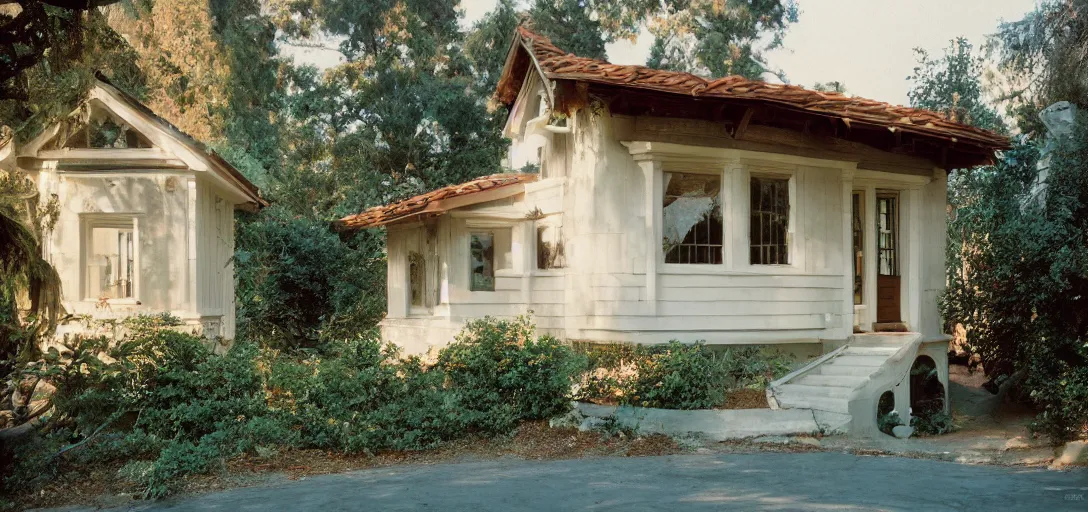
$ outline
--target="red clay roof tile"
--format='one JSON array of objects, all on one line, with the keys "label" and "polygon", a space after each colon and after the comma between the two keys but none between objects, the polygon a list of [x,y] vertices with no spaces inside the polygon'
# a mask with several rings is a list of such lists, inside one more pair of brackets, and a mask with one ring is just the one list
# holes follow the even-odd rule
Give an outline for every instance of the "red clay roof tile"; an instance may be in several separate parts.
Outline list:
[{"label": "red clay roof tile", "polygon": [[537,181],[538,175],[523,173],[510,174],[497,174],[478,178],[465,183],[452,185],[387,205],[374,207],[357,214],[345,217],[336,222],[341,229],[359,229],[384,225],[426,212],[440,213],[445,208],[436,208],[436,203],[443,200],[466,196],[500,188]]},{"label": "red clay roof tile", "polygon": [[[993,150],[1006,148],[1010,145],[1007,137],[948,119],[938,113],[830,92],[820,92],[793,85],[773,84],[737,76],[709,79],[687,73],[659,70],[637,65],[618,65],[570,54],[554,46],[549,39],[520,25],[517,29],[517,40],[529,53],[546,78],[589,82],[699,97],[758,101],[855,122],[887,127]],[[496,95],[504,104],[511,104],[516,98],[521,78],[507,68],[498,85]]]}]

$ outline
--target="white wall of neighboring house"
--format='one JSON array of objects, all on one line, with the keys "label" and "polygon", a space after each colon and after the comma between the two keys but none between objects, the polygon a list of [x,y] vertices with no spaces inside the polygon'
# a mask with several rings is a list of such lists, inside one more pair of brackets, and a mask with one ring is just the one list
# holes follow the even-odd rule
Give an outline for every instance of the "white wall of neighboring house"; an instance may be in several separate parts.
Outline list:
[{"label": "white wall of neighboring house", "polygon": [[[232,339],[235,333],[234,254],[234,210],[265,204],[251,184],[200,145],[109,84],[100,82],[88,93],[88,100],[64,123],[50,128],[16,152],[18,157],[5,163],[17,165],[38,183],[40,201],[57,200],[56,222],[44,232],[43,251],[60,275],[63,305],[67,313],[96,320],[119,319],[139,314],[169,313],[180,318],[185,326],[210,338]],[[139,147],[71,147],[61,140],[81,131],[88,119],[107,119],[140,137]],[[84,322],[71,322],[58,328],[58,335],[88,331]]]},{"label": "white wall of neighboring house", "polygon": [[[189,172],[69,172],[41,171],[38,178],[43,190],[58,197],[60,208],[55,227],[46,237],[46,254],[61,275],[63,304],[68,313],[100,319],[167,312],[179,317],[187,324],[200,327],[207,335],[234,338],[234,325],[233,240],[233,206],[217,193],[213,186]],[[134,242],[133,258],[136,268],[129,293],[100,293],[90,280],[101,277],[103,265],[91,249],[92,236],[95,226],[131,226]],[[114,270],[114,277],[127,281],[125,273]]]},{"label": "white wall of neighboring house", "polygon": [[[513,140],[511,152],[519,162],[538,150],[541,180],[526,185],[523,195],[455,210],[429,221],[389,226],[389,311],[382,324],[384,336],[412,353],[447,344],[466,320],[485,316],[508,317],[533,312],[538,329],[567,339],[651,343],[704,340],[709,344],[781,344],[818,353],[825,343],[845,342],[855,326],[875,322],[876,265],[867,265],[863,307],[855,308],[853,297],[851,194],[860,193],[866,206],[866,255],[876,253],[875,199],[878,192],[895,191],[900,199],[901,310],[904,323],[934,340],[942,334],[936,299],[944,285],[945,171],[910,168],[877,171],[858,169],[856,161],[823,159],[716,147],[693,135],[687,143],[683,133],[700,134],[700,121],[619,116],[582,110],[569,122],[571,134],[535,130],[516,107],[506,130]],[[665,264],[662,247],[664,175],[669,172],[710,174],[720,178],[724,232],[723,264]],[[789,265],[749,265],[749,177],[755,174],[790,178]],[[495,291],[469,291],[469,233],[485,230],[510,230],[512,263],[496,272]],[[536,265],[536,233],[541,225],[559,228],[565,251],[565,268],[541,270]],[[410,307],[409,251],[426,255],[428,303],[423,307]],[[638,138],[651,133],[679,133],[681,143],[649,142]]]}]

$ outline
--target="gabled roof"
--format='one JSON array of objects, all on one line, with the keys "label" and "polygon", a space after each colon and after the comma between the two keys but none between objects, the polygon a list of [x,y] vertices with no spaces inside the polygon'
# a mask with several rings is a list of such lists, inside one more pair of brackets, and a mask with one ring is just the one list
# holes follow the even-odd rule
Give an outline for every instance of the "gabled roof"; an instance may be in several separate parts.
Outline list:
[{"label": "gabled roof", "polygon": [[185,142],[204,154],[218,167],[230,175],[236,183],[250,193],[258,205],[262,207],[269,207],[269,202],[261,197],[259,189],[239,171],[216,152],[205,145],[164,118],[158,115],[140,101],[112,83],[105,75],[97,71],[95,75],[100,84],[108,86],[124,101],[132,107],[140,111],[151,118],[163,128],[172,132]]},{"label": "gabled roof", "polygon": [[522,192],[526,183],[535,182],[539,175],[523,173],[511,173],[486,176],[465,183],[452,185],[387,205],[374,207],[357,214],[345,217],[336,222],[338,228],[350,230],[381,226],[401,221],[410,220],[428,214],[439,214],[454,208],[462,207],[512,196]]},{"label": "gabled roof", "polygon": [[846,128],[868,125],[939,140],[962,147],[971,146],[985,154],[1009,147],[1009,139],[1001,135],[947,119],[938,113],[830,92],[820,92],[793,85],[773,84],[737,76],[710,79],[683,72],[659,70],[637,65],[617,65],[594,59],[576,56],[554,46],[549,39],[519,25],[496,91],[496,100],[508,105],[514,102],[528,70],[535,68],[544,78],[554,81],[572,81],[688,98],[726,100],[750,105],[761,104],[817,116],[841,120]]},{"label": "gabled roof", "polygon": [[[156,148],[150,149],[115,149],[109,157],[99,156],[98,149],[67,150],[53,151],[48,156],[63,160],[63,165],[99,167],[112,165],[118,169],[133,168],[144,168],[158,160],[157,166],[176,167],[210,171],[221,184],[234,191],[242,202],[258,208],[269,204],[260,194],[260,190],[232,165],[211,149],[154,112],[141,102],[115,85],[100,73],[96,73],[96,82],[83,104],[94,102],[138,131],[141,136],[151,138]],[[60,135],[59,122],[30,141],[26,146],[18,148],[20,164],[42,160],[37,154]],[[169,149],[163,149],[159,145],[170,145]]]}]

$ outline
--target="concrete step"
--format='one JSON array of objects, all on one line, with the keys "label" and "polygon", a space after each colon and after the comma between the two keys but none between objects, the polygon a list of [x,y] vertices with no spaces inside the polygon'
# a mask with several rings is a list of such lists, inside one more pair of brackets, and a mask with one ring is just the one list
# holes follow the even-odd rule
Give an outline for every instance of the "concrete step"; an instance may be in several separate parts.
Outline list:
[{"label": "concrete step", "polygon": [[816,423],[824,434],[844,434],[848,433],[852,417],[848,414],[830,412],[818,410],[812,410]]},{"label": "concrete step", "polygon": [[844,399],[848,398],[853,389],[848,387],[824,386],[819,386],[800,384],[786,384],[776,388],[776,396],[780,393],[785,393],[798,396],[839,398]]},{"label": "concrete step", "polygon": [[856,376],[867,377],[876,371],[877,367],[863,366],[858,366],[831,364],[824,364],[817,367],[814,371],[817,375],[832,376]]},{"label": "concrete step", "polygon": [[851,337],[848,342],[851,348],[856,347],[865,347],[892,346],[899,347],[908,343],[916,333],[882,333],[880,334],[858,334]]},{"label": "concrete step", "polygon": [[844,387],[853,389],[867,380],[867,376],[853,375],[822,375],[810,373],[805,375],[794,383],[798,384],[812,386],[829,386]]},{"label": "concrete step", "polygon": [[842,352],[842,355],[847,356],[882,356],[886,358],[889,357],[899,350],[899,347],[889,346],[861,346],[859,347],[851,346]]},{"label": "concrete step", "polygon": [[793,395],[784,392],[782,393],[776,392],[775,397],[778,401],[781,407],[789,409],[800,408],[817,410],[842,414],[849,414],[849,409],[847,400],[843,398],[821,397],[816,397],[800,395]]},{"label": "concrete step", "polygon": [[874,368],[874,369],[881,366],[887,361],[888,357],[884,355],[841,355],[829,361],[824,365],[859,366]]}]

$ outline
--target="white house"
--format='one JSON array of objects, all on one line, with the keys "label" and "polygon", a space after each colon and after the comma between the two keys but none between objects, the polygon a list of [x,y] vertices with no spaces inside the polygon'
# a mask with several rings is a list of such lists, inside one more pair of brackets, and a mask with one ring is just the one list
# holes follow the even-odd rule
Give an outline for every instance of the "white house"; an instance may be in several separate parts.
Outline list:
[{"label": "white house", "polygon": [[[96,318],[118,318],[141,313],[171,313],[209,337],[234,337],[235,313],[233,268],[235,208],[254,209],[266,205],[255,186],[224,160],[100,76],[82,104],[68,117],[9,154],[5,164],[17,166],[37,182],[42,203],[54,197],[59,207],[55,224],[44,233],[43,249],[62,279],[62,304],[68,313]],[[57,332],[81,330],[75,323]]]},{"label": "white house", "polygon": [[[788,406],[788,394],[831,383],[836,403],[820,406],[843,415],[855,404],[848,396],[862,380],[887,383],[900,396],[902,379],[918,352],[935,357],[947,385],[946,338],[936,301],[944,285],[947,170],[987,164],[1009,141],[998,135],[947,120],[937,114],[869,100],[732,77],[710,80],[689,74],[610,64],[568,54],[522,26],[515,35],[495,99],[510,109],[504,134],[512,140],[508,164],[512,169],[535,164],[540,173],[491,176],[341,219],[345,229],[385,226],[388,231],[388,313],[382,324],[383,336],[414,353],[447,343],[466,320],[487,315],[505,317],[532,312],[539,330],[572,340],[648,343],[703,340],[710,345],[773,344],[811,355],[826,354],[817,363],[777,384],[780,402]],[[848,378],[813,378],[854,365]],[[901,335],[854,335],[873,331],[906,331]]]}]

